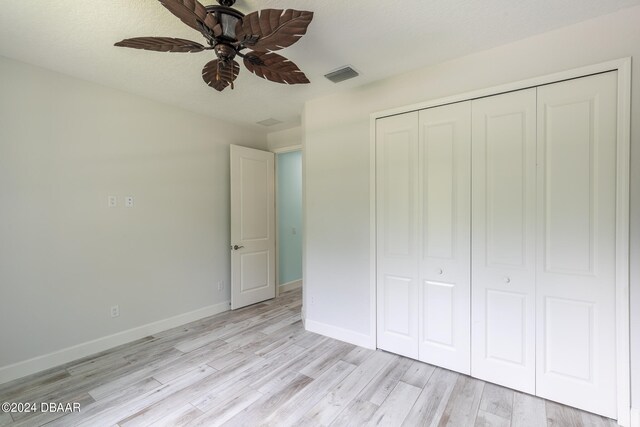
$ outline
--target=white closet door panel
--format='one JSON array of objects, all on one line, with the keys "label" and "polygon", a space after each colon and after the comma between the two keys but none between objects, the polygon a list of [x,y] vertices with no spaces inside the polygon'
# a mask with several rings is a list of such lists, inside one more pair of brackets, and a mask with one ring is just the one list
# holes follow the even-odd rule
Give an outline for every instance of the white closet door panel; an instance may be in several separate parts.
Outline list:
[{"label": "white closet door panel", "polygon": [[418,112],[378,119],[376,125],[377,217],[377,340],[379,348],[413,358],[418,358],[418,248],[419,242],[418,223]]},{"label": "white closet door panel", "polygon": [[529,89],[473,101],[472,108],[473,143],[472,154],[473,171],[472,208],[472,275],[473,279],[472,302],[472,354],[471,371],[473,376],[495,383],[534,394],[535,390],[535,277],[536,151],[536,89]]},{"label": "white closet door panel", "polygon": [[420,266],[420,290],[419,357],[422,361],[470,375],[470,243],[471,101],[420,111],[420,181],[421,207],[420,235],[422,240]]},{"label": "white closet door panel", "polygon": [[545,86],[538,88],[538,214],[537,289],[537,391],[540,396],[616,419],[615,264],[617,73],[612,72]]}]

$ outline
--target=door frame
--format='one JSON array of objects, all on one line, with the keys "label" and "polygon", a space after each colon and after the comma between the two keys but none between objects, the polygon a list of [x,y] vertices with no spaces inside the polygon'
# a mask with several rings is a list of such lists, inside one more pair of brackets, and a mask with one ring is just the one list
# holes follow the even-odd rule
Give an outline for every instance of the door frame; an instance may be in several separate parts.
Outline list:
[{"label": "door frame", "polygon": [[[274,172],[275,176],[274,182],[275,188],[274,194],[275,194],[274,200],[275,206],[275,231],[276,251],[275,260],[276,264],[275,269],[276,279],[276,297],[280,296],[280,273],[279,269],[280,247],[280,243],[279,234],[280,230],[279,223],[279,218],[278,201],[279,197],[278,174],[278,166],[277,155],[280,154],[299,151],[302,152],[302,145],[295,145],[291,146],[269,150],[275,155],[275,168]],[[301,278],[300,281],[302,287],[303,278]],[[303,245],[303,251],[304,249],[304,243]],[[304,211],[304,206],[302,208]]]},{"label": "door frame", "polygon": [[623,426],[629,426],[631,421],[630,346],[629,280],[630,268],[630,163],[631,99],[631,57],[619,59],[511,83],[374,113],[370,114],[370,286],[370,348],[377,348],[377,306],[376,279],[377,275],[376,204],[376,120],[382,118],[444,105],[486,97],[611,71],[618,71],[618,99],[616,173],[616,313],[617,407],[618,423]]}]

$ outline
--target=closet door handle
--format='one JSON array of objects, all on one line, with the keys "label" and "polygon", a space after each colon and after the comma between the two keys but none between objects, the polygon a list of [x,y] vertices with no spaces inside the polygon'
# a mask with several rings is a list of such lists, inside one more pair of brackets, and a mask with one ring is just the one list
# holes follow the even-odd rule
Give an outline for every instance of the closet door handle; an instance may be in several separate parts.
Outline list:
[{"label": "closet door handle", "polygon": [[505,283],[507,284],[511,283],[511,281],[510,277],[505,277],[504,280]]},{"label": "closet door handle", "polygon": [[242,248],[244,248],[244,246],[241,246],[235,245],[231,248],[234,250],[238,250]]},{"label": "closet door handle", "polygon": [[437,271],[439,275],[443,275],[444,271],[442,268],[439,268]]}]

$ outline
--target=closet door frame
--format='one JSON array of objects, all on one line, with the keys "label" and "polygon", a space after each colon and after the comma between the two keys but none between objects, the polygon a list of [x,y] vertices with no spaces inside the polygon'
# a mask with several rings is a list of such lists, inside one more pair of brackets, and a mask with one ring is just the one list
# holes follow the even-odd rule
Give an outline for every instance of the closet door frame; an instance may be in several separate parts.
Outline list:
[{"label": "closet door frame", "polygon": [[630,163],[631,93],[631,57],[619,59],[507,84],[375,113],[370,114],[370,285],[370,348],[377,348],[376,336],[377,332],[377,288],[376,196],[376,120],[382,118],[399,114],[520,90],[611,71],[618,71],[617,97],[618,115],[617,119],[616,188],[616,306],[617,422],[623,426],[629,426],[631,421],[630,380],[630,345],[629,284],[630,262],[629,254],[630,206]]}]

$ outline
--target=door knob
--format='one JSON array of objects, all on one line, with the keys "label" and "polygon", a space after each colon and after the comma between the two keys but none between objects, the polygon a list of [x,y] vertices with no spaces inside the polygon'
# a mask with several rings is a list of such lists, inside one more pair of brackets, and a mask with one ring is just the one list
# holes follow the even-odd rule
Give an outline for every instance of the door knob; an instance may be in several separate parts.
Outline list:
[{"label": "door knob", "polygon": [[241,246],[235,245],[231,248],[234,250],[238,250],[242,248],[244,248],[244,246]]},{"label": "door knob", "polygon": [[505,283],[509,284],[511,281],[512,280],[508,277],[505,277],[504,280]]},{"label": "door knob", "polygon": [[437,270],[439,275],[442,275],[444,272],[442,268],[441,268]]}]

